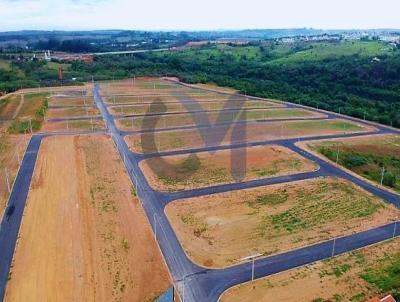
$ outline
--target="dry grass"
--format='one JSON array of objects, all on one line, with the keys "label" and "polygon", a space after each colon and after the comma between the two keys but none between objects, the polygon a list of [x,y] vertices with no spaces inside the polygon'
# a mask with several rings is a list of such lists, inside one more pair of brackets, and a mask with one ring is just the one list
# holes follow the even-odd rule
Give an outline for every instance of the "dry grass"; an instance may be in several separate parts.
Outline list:
[{"label": "dry grass", "polygon": [[166,213],[180,241],[190,257],[196,262],[202,265],[220,267],[236,263],[242,258],[255,252],[267,255],[367,229],[393,221],[398,216],[399,212],[395,207],[386,203],[351,183],[347,181],[335,178],[319,178],[305,181],[270,186],[206,196],[173,202],[167,206]]},{"label": "dry grass", "polygon": [[[277,122],[244,125],[238,124],[231,127],[229,126],[217,127],[210,131],[208,129],[177,131],[170,131],[158,133],[147,133],[139,135],[130,135],[125,138],[131,149],[136,152],[144,152],[149,153],[159,151],[166,151],[193,148],[223,144],[228,144],[259,141],[265,141],[283,138],[293,138],[310,136],[338,134],[369,131],[371,129],[357,124],[341,120],[329,120],[311,121],[299,121]],[[234,132],[235,138],[231,137]],[[155,144],[153,146],[153,139]]]},{"label": "dry grass", "polygon": [[[144,172],[151,186],[157,190],[166,191],[175,191],[191,189],[240,181],[247,181],[257,179],[291,174],[316,170],[317,166],[288,149],[280,146],[261,146],[244,149],[238,149],[233,152],[229,150],[218,151],[213,154],[205,152],[195,154],[191,156],[173,156],[149,159],[141,162],[140,167]],[[240,163],[240,159],[234,159],[239,154],[244,157],[244,161]]]}]

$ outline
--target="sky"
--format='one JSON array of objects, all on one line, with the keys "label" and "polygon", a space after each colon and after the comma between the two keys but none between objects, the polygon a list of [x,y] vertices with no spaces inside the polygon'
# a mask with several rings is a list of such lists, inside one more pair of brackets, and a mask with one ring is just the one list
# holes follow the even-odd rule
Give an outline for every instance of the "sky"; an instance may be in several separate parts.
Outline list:
[{"label": "sky", "polygon": [[400,7],[400,0],[298,0],[247,0],[243,1],[227,0],[143,0],[139,1],[135,0],[0,0],[0,31],[23,30],[80,30],[103,29],[178,30],[244,29],[263,28],[298,28],[309,27],[323,29],[356,29],[379,28],[400,28],[400,18],[398,14]]}]

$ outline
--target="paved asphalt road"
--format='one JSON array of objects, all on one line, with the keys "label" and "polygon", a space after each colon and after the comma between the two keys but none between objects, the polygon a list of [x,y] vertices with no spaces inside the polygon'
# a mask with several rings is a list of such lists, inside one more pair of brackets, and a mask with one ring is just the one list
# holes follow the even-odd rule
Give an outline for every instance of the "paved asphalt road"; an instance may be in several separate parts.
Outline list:
[{"label": "paved asphalt road", "polygon": [[[298,148],[293,144],[299,139],[279,140],[272,142],[258,142],[201,148],[180,151],[164,152],[165,155],[186,154],[200,151],[209,151],[275,143],[283,145],[318,163],[320,167],[318,171],[268,179],[217,186],[201,189],[172,193],[162,193],[152,190],[138,166],[140,161],[155,154],[147,156],[130,152],[123,138],[124,133],[120,132],[114,124],[114,119],[109,113],[98,92],[99,88],[96,84],[94,91],[94,98],[103,118],[108,126],[108,130],[122,158],[155,233],[164,257],[181,294],[184,294],[184,301],[216,301],[223,291],[234,285],[251,280],[251,263],[246,263],[223,269],[205,269],[191,262],[184,252],[164,213],[164,207],[170,202],[183,197],[190,197],[269,184],[293,181],[328,175],[335,175],[350,180],[371,192],[398,206],[400,205],[400,199],[399,195],[382,190],[347,173],[305,151]],[[5,215],[0,228],[0,300],[3,297],[6,283],[30,183],[40,144],[43,135],[34,135],[30,141],[14,186]],[[331,257],[334,244],[333,240],[257,260],[255,264],[255,276],[258,278],[323,259]],[[335,255],[346,252],[388,239],[400,235],[400,227],[394,232],[395,224],[390,224],[385,226],[340,238],[335,241]],[[316,140],[322,138],[351,137],[359,136],[364,134],[337,135],[307,138],[300,140]],[[391,133],[395,131],[383,126],[377,128],[377,133]],[[290,104],[295,109],[296,105]]]},{"label": "paved asphalt road", "polygon": [[0,226],[0,299],[2,302],[5,292],[5,286],[7,281],[15,247],[26,202],[30,184],[42,137],[43,136],[37,135],[32,137],[28,145],[27,150],[21,164],[20,170],[16,178],[12,192]]}]

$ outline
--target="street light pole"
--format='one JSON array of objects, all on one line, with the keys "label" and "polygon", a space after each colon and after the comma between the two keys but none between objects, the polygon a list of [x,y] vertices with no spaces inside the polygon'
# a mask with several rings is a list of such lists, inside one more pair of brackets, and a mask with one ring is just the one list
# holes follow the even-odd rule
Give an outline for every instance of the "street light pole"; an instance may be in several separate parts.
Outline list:
[{"label": "street light pole", "polygon": [[6,181],[7,185],[7,187],[9,194],[11,194],[11,190],[10,185],[9,178],[7,170],[7,168],[4,168],[5,172]]},{"label": "street light pole", "polygon": [[338,164],[339,158],[339,153],[340,149],[339,151],[339,145],[338,145],[336,159],[336,164]]},{"label": "street light pole", "polygon": [[252,260],[252,283],[254,281],[254,277],[255,263],[255,257],[253,257]]},{"label": "street light pole", "polygon": [[381,185],[383,185],[383,182],[385,173],[385,169],[386,168],[382,167],[381,180]]},{"label": "street light pole", "polygon": [[154,231],[155,238],[157,241],[157,226],[156,221],[157,223],[156,218],[156,213],[154,213],[153,216]]},{"label": "street light pole", "polygon": [[334,257],[335,253],[336,242],[336,238],[334,238],[333,243],[332,253],[331,257]]}]

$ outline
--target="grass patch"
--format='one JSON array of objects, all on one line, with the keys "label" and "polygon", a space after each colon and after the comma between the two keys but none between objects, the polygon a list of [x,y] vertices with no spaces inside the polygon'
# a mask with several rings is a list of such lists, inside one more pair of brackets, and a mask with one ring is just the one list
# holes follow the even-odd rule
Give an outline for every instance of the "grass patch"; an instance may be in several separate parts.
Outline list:
[{"label": "grass patch", "polygon": [[364,273],[360,274],[362,278],[369,283],[374,285],[379,288],[383,292],[396,291],[400,291],[400,253],[396,253],[390,260],[390,263],[381,267],[367,269]]},{"label": "grass patch", "polygon": [[[36,107],[33,115],[30,120],[25,118],[27,117],[22,118],[18,118],[12,122],[7,131],[12,134],[20,134],[26,132],[34,131],[38,131],[41,129],[48,107],[48,101],[45,97],[41,102],[39,107],[35,106]],[[36,101],[36,98],[45,96],[45,94],[36,94],[34,95],[27,95],[25,98],[27,102],[32,102]],[[32,107],[32,103],[27,106],[23,106],[23,113],[30,113],[28,112],[33,109],[30,108],[28,109],[25,107]]]},{"label": "grass patch", "polygon": [[[382,146],[374,144],[363,144],[353,146],[342,144],[339,145],[332,142],[322,145],[313,148],[332,161],[336,162],[346,168],[374,182],[379,183],[383,180],[383,186],[384,185],[400,192],[400,147],[393,145]],[[383,179],[382,178],[382,173],[384,167]]]},{"label": "grass patch", "polygon": [[[271,236],[282,232],[293,233],[312,228],[333,221],[343,221],[368,217],[377,212],[383,205],[373,201],[373,197],[365,194],[361,195],[355,191],[353,185],[347,182],[337,181],[328,182],[324,180],[318,180],[317,185],[307,188],[297,188],[293,190],[286,188],[291,195],[291,198],[296,200],[296,203],[288,209],[284,207],[282,211],[272,214],[266,214],[261,220],[257,228],[259,236]],[[272,203],[283,205],[288,199],[286,191],[281,191],[275,195],[258,198],[249,202],[251,206],[256,205],[260,207]],[[340,200],[340,203],[334,201]]]}]

